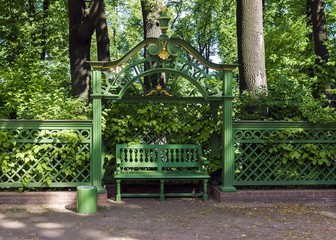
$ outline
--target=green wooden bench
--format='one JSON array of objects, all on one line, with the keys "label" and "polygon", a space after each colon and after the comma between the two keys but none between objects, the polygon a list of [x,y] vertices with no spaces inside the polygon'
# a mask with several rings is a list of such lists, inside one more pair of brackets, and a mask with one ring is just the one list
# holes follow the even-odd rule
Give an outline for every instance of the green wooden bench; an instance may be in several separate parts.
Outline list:
[{"label": "green wooden bench", "polygon": [[[206,165],[208,164],[208,160],[202,156],[202,150],[200,145],[188,144],[116,144],[116,166],[114,176],[117,186],[116,201],[121,201],[121,197],[159,197],[162,202],[166,196],[197,196],[202,197],[204,201],[208,201],[207,186],[209,176],[207,173]],[[121,181],[124,180],[160,180],[160,186],[159,193],[121,193]],[[194,193],[165,193],[164,188],[165,181],[170,180],[185,180],[183,179],[198,180],[202,182],[202,191]]]}]

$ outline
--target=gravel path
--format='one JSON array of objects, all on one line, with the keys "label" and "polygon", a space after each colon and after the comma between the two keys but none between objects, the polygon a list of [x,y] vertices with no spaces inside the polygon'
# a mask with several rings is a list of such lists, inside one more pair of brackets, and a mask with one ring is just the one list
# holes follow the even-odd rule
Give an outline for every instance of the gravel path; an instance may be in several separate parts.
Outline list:
[{"label": "gravel path", "polygon": [[98,239],[124,240],[156,239],[171,240],[220,239],[316,239],[331,240],[336,239],[336,202],[322,203],[311,202],[299,203],[246,203],[224,204],[213,201],[203,202],[199,199],[185,199],[171,198],[162,203],[157,199],[137,199],[126,199],[121,203],[112,202],[106,206],[100,207],[97,213],[93,215],[83,215],[76,213],[76,205],[50,207],[46,206],[20,205],[0,205],[0,240],[17,239]]}]

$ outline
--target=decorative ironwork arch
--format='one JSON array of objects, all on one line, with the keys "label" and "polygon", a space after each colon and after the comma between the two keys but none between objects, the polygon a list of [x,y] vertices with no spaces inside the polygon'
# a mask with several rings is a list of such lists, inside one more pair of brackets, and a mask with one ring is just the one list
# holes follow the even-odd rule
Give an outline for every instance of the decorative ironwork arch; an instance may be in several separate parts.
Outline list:
[{"label": "decorative ironwork arch", "polygon": [[[220,98],[226,96],[223,93],[223,81],[225,71],[232,71],[236,65],[230,65],[216,64],[208,61],[190,45],[181,39],[149,38],[140,43],[122,58],[118,60],[110,62],[90,62],[93,70],[100,69],[103,74],[100,78],[100,89],[95,89],[100,91],[92,94],[92,97],[99,96],[109,99],[119,99],[123,98],[126,92],[134,82],[138,81],[142,78],[156,74],[161,73],[173,74],[181,77],[189,81],[197,90],[204,99],[211,101],[211,98]],[[97,83],[97,78],[93,78],[93,87]],[[146,57],[140,57],[144,52],[148,53]],[[146,96],[145,90],[142,95]],[[193,97],[191,96],[183,96],[186,97]]]},{"label": "decorative ironwork arch", "polygon": [[[216,64],[207,60],[189,44],[183,40],[170,38],[166,35],[167,26],[161,26],[162,33],[159,38],[148,38],[141,42],[124,56],[116,61],[107,62],[95,61],[89,62],[92,68],[92,92],[91,96],[93,100],[93,175],[93,183],[100,193],[106,191],[102,185],[103,172],[102,145],[102,122],[101,118],[103,105],[103,101],[110,100],[114,102],[175,102],[210,103],[214,102],[223,104],[223,129],[222,133],[223,147],[222,157],[223,185],[219,188],[223,191],[236,191],[233,186],[234,168],[234,155],[232,121],[232,71],[237,65]],[[153,80],[152,88],[148,88],[146,81],[147,76]],[[166,13],[162,12],[161,20],[167,20]],[[185,81],[191,84],[187,88],[181,85]],[[191,87],[195,88],[190,91],[185,91]],[[164,74],[161,79],[157,76]],[[131,92],[132,87],[136,90]]]}]

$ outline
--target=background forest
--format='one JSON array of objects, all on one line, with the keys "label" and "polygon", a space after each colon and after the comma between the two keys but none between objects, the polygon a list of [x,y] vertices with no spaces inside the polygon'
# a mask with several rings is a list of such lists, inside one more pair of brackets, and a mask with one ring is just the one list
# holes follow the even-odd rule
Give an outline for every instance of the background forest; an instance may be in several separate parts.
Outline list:
[{"label": "background forest", "polygon": [[[73,69],[71,54],[88,53],[86,60],[114,60],[120,58],[148,35],[149,23],[145,19],[153,19],[156,10],[164,4],[169,7],[169,13],[172,18],[170,36],[184,39],[210,60],[227,64],[240,63],[238,43],[242,36],[237,28],[237,18],[242,12],[242,6],[250,1],[218,0],[171,1],[137,0],[103,0],[83,1],[47,0],[9,1],[1,0],[0,29],[0,118],[19,119],[91,119],[91,106],[87,100],[88,96],[75,91],[74,72],[84,72]],[[242,73],[237,70],[235,74],[235,119],[302,120],[325,123],[336,120],[335,103],[336,49],[336,6],[334,0],[263,0],[262,5],[262,17],[264,36],[266,80],[264,87],[252,89],[242,83]],[[82,49],[78,50],[73,41],[72,31],[75,27],[81,33]],[[314,30],[314,21],[316,15],[325,19],[324,23]],[[258,40],[250,39],[250,45],[257,47]],[[128,115],[126,109],[117,114]],[[315,35],[319,31],[319,38]]]}]

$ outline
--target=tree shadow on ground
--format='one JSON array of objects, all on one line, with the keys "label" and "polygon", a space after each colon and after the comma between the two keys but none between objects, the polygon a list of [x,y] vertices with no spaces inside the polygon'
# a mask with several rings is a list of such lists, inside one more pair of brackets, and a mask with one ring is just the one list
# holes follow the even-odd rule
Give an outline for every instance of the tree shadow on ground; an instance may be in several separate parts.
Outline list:
[{"label": "tree shadow on ground", "polygon": [[16,205],[0,206],[0,239],[124,239],[223,239],[332,239],[336,234],[336,206],[334,202],[329,204],[283,203],[244,203],[224,204],[213,201],[203,202],[199,199],[190,198],[186,199],[180,198],[170,198],[163,202],[153,199],[126,199],[119,203],[112,202],[108,205],[99,207],[96,214],[86,215],[76,213],[76,204],[64,206],[50,207],[32,205],[20,206]]}]

